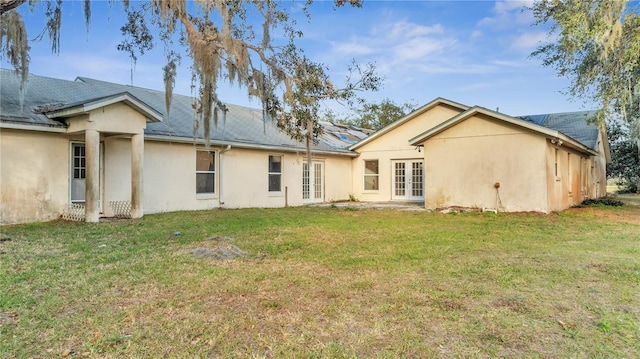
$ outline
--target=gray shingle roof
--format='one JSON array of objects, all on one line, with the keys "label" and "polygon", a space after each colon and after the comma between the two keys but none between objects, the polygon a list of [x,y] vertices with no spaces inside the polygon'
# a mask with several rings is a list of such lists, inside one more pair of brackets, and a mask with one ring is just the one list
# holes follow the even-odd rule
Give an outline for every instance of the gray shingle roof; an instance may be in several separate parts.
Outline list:
[{"label": "gray shingle roof", "polygon": [[[149,123],[144,133],[148,136],[160,136],[193,141],[194,115],[191,97],[174,94],[168,119],[166,114],[164,92],[133,86],[117,84],[83,77],[79,77],[73,81],[30,75],[25,86],[25,95],[21,104],[19,79],[12,70],[0,69],[0,121],[50,127],[64,128],[65,124],[50,118],[41,113],[126,92],[143,102],[162,115],[164,120],[160,122]],[[305,150],[305,145],[291,139],[277,128],[273,122],[265,121],[261,110],[253,108],[227,104],[228,110],[225,121],[221,115],[217,125],[211,127],[211,141],[221,143],[240,143],[249,146],[263,146]],[[582,111],[565,113],[522,116],[516,118],[559,131],[592,149],[597,150],[598,128],[587,120],[594,116],[595,111]],[[312,150],[340,153],[352,153],[348,147],[366,138],[372,132],[357,127],[320,121],[326,133],[312,146]],[[203,138],[202,125],[200,124],[196,138]]]},{"label": "gray shingle roof", "polygon": [[595,116],[596,111],[582,111],[578,112],[573,112],[549,114],[521,116],[516,117],[530,122],[558,131],[592,149],[597,151],[597,142],[599,131],[594,123],[589,121]]},{"label": "gray shingle roof", "polygon": [[[0,73],[0,119],[4,122],[11,122],[34,125],[58,127],[66,127],[63,123],[48,118],[40,112],[69,106],[125,92],[129,93],[161,114],[164,118],[162,122],[148,123],[145,136],[165,136],[193,140],[194,136],[194,113],[191,96],[173,94],[169,117],[166,113],[164,92],[132,86],[117,84],[83,77],[79,77],[73,81],[30,75],[28,79],[23,103],[21,104],[19,91],[20,81],[13,71],[2,69]],[[220,112],[218,124],[210,129],[212,142],[245,144],[249,146],[266,146],[305,150],[305,145],[294,140],[279,130],[273,122],[264,120],[262,110],[234,105],[226,104],[228,109],[225,120]],[[342,140],[328,131],[317,144],[312,145],[312,150],[340,153],[352,153],[346,149],[353,142]],[[203,139],[203,126],[199,125],[197,138]]]}]

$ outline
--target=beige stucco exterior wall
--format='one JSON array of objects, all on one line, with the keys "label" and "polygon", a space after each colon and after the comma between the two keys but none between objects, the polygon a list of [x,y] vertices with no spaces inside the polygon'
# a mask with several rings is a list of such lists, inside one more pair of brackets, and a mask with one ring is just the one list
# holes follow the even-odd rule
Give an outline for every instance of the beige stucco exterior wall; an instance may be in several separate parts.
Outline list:
[{"label": "beige stucco exterior wall", "polygon": [[5,224],[52,220],[57,218],[69,200],[69,140],[60,134],[6,129],[0,129],[0,224]]},{"label": "beige stucco exterior wall", "polygon": [[[224,201],[224,207],[234,208],[255,207],[284,207],[285,204],[294,206],[302,204],[301,188],[302,184],[301,157],[294,154],[275,151],[259,151],[247,149],[233,148],[223,155],[223,167],[221,171]],[[268,155],[283,156],[282,168],[281,192],[268,192]]]},{"label": "beige stucco exterior wall", "polygon": [[332,156],[330,157],[326,157],[322,160],[325,164],[324,178],[325,184],[325,202],[331,202],[348,200],[350,194],[353,194],[352,165],[352,161],[351,157],[341,156]]},{"label": "beige stucco exterior wall", "polygon": [[[304,204],[302,194],[302,173],[303,165],[306,161],[306,154],[302,152],[297,153],[233,148],[222,155],[222,168],[220,173],[222,177],[222,192],[223,207],[231,208],[300,206]],[[314,156],[312,160],[324,163],[324,202],[348,199],[351,189],[351,158],[344,156]],[[282,192],[268,192],[268,158],[269,154],[283,156],[282,173]]]},{"label": "beige stucco exterior wall", "polygon": [[600,137],[598,143],[598,156],[591,156],[563,145],[558,146],[549,142],[546,153],[547,163],[548,207],[550,211],[559,211],[581,203],[588,198],[598,198],[606,195],[606,159],[604,155],[604,147]]},{"label": "beige stucco exterior wall", "polygon": [[[545,138],[522,129],[484,116],[479,115],[470,118],[445,131],[430,138],[424,144],[425,176],[425,206],[431,209],[454,206],[477,208],[498,208],[501,212],[530,211],[547,212],[546,177],[547,171],[545,153],[547,147]],[[496,190],[495,185],[499,181],[500,187]]]},{"label": "beige stucco exterior wall", "polygon": [[[195,147],[191,144],[145,141],[143,177],[144,181],[142,200],[144,213],[152,213],[192,209],[205,209],[217,207],[217,196],[208,196],[204,198],[196,198],[195,183]],[[104,182],[103,186],[104,200],[103,210],[106,216],[112,215],[108,202],[115,201],[131,201],[131,138],[117,136],[115,137],[106,137],[104,141]]]},{"label": "beige stucco exterior wall", "polygon": [[[188,143],[146,140],[144,148],[144,167],[143,208],[145,214],[183,210],[203,210],[216,208],[271,207],[302,206],[302,165],[305,160],[305,153],[284,152],[238,148],[210,147],[216,154],[216,181],[214,194],[196,194],[196,150],[205,148]],[[81,131],[72,136],[59,133],[48,134],[40,132],[2,129],[1,133],[0,154],[2,163],[0,180],[1,188],[0,223],[4,224],[50,220],[58,218],[69,201],[69,175],[70,143],[84,141]],[[131,136],[118,134],[114,135],[104,131],[101,135],[101,168],[100,188],[103,214],[110,217],[113,213],[109,205],[110,201],[131,201]],[[317,156],[312,160],[324,163],[324,201],[348,200],[351,190],[351,156]],[[272,193],[268,191],[268,155],[283,155],[282,192]]]},{"label": "beige stucco exterior wall", "polygon": [[[353,174],[352,181],[353,193],[358,200],[365,201],[390,201],[392,197],[392,160],[422,159],[423,155],[415,146],[410,146],[408,140],[457,115],[463,111],[444,105],[437,105],[377,138],[356,149],[360,156],[352,160],[352,170]],[[364,160],[379,160],[379,189],[375,191],[364,191]]]},{"label": "beige stucco exterior wall", "polygon": [[[216,173],[215,194],[196,194],[196,151],[205,147],[186,143],[174,143],[158,141],[145,141],[144,188],[143,201],[145,213],[152,213],[183,210],[199,210],[217,208],[278,207],[302,205],[302,165],[305,160],[305,153],[298,153],[238,148],[213,147],[209,149],[216,152]],[[113,138],[105,140],[105,202],[112,200],[127,200],[130,196],[130,140],[126,138]],[[324,179],[325,201],[331,201],[347,199],[351,190],[350,186],[351,168],[350,158],[342,156],[325,156],[312,159],[324,163]],[[282,182],[282,192],[268,192],[268,155],[283,155]]]}]

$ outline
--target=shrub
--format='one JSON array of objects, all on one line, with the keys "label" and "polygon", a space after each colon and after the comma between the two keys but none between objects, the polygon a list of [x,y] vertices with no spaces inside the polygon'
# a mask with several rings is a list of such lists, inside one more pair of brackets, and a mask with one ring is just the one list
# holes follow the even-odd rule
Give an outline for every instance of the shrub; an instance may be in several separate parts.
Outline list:
[{"label": "shrub", "polygon": [[610,197],[600,197],[602,198],[592,199],[587,199],[582,202],[580,206],[591,206],[595,205],[612,206],[623,206],[623,202],[614,198]]}]

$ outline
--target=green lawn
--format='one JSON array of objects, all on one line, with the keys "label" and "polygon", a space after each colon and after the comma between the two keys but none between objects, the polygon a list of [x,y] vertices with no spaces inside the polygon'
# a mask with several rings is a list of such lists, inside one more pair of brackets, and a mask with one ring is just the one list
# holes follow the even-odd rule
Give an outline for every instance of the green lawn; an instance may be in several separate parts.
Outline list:
[{"label": "green lawn", "polygon": [[[59,222],[0,227],[0,358],[58,357],[211,358],[219,357],[328,358],[358,357],[545,358],[593,357],[620,358],[640,357],[640,205],[614,208],[588,207],[550,215],[473,213],[447,214],[342,208],[303,208],[220,210],[149,215],[140,220],[125,220],[91,224]],[[232,243],[249,254],[239,259],[218,262],[192,256],[191,250],[219,243],[206,239],[216,235],[234,237]]]}]

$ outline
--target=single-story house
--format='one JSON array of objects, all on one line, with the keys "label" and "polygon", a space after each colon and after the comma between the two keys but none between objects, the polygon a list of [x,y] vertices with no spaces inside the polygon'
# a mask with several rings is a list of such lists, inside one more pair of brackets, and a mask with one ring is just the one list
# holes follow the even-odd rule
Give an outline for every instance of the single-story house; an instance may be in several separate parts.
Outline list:
[{"label": "single-story house", "polygon": [[50,220],[60,217],[95,222],[102,216],[122,216],[138,218],[147,213],[225,208],[301,206],[308,203],[340,201],[355,197],[363,201],[423,201],[427,208],[454,206],[495,208],[502,211],[534,211],[547,212],[564,209],[587,198],[605,195],[605,170],[609,155],[606,133],[585,121],[588,112],[516,118],[478,107],[469,107],[444,99],[436,99],[400,120],[375,133],[354,127],[323,122],[325,133],[312,148],[312,163],[307,163],[305,145],[292,140],[271,122],[265,120],[261,110],[231,105],[211,130],[210,146],[205,146],[202,130],[196,123],[191,96],[174,95],[167,115],[163,92],[80,77],[73,81],[30,75],[21,96],[19,79],[13,71],[0,69],[0,224]]}]

